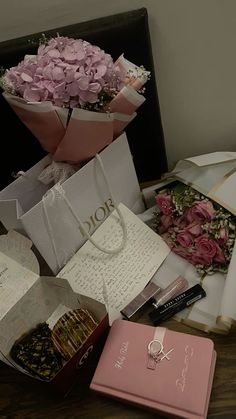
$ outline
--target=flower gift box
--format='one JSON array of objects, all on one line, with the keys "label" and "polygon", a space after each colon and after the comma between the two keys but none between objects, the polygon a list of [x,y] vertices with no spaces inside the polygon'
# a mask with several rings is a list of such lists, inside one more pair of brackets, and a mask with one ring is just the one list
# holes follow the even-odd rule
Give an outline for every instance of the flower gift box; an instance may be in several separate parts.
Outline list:
[{"label": "flower gift box", "polygon": [[163,176],[160,182],[153,186],[144,190],[143,194],[148,207],[149,217],[148,221],[164,239],[172,250],[158,271],[155,280],[159,286],[166,287],[180,274],[188,280],[190,286],[200,283],[206,291],[206,297],[175,316],[176,319],[207,332],[211,331],[224,334],[228,333],[236,320],[235,298],[236,294],[235,268],[236,262],[236,248],[235,244],[236,226],[235,220],[236,212],[235,184],[236,180],[236,152],[218,152],[198,156],[178,162],[173,171]]},{"label": "flower gift box", "polygon": [[66,395],[77,380],[86,381],[88,360],[96,349],[98,343],[108,330],[108,316],[104,305],[97,301],[74,292],[67,280],[53,277],[40,277],[38,261],[31,249],[31,244],[30,240],[12,230],[9,234],[0,236],[0,265],[1,285],[0,308],[0,358],[3,362],[34,379],[40,381],[45,388],[49,387],[57,393]]}]

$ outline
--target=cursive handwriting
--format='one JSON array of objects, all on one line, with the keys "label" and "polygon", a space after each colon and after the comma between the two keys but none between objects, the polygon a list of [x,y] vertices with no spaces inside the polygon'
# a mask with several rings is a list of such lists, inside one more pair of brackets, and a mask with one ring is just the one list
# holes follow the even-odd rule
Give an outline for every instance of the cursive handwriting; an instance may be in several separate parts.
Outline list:
[{"label": "cursive handwriting", "polygon": [[176,387],[182,391],[183,393],[186,384],[186,380],[187,372],[189,368],[189,364],[194,352],[193,348],[190,348],[188,344],[185,348],[185,350],[184,365],[181,373],[181,377],[176,380]]},{"label": "cursive handwriting", "polygon": [[115,368],[120,369],[124,368],[123,367],[124,362],[125,362],[128,350],[128,348],[129,342],[127,341],[125,342],[123,342],[120,348],[118,357],[117,358],[115,364]]}]

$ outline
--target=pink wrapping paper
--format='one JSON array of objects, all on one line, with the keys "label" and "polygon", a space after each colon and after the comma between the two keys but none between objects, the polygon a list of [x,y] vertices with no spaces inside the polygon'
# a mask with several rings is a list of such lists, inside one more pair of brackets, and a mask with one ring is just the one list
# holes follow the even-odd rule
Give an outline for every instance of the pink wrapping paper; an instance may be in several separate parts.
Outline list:
[{"label": "pink wrapping paper", "polygon": [[113,130],[115,138],[117,138],[124,130],[129,123],[135,118],[137,114],[134,112],[133,114],[129,115],[127,115],[119,113],[114,113],[113,116],[114,117],[113,124]]},{"label": "pink wrapping paper", "polygon": [[54,153],[58,145],[64,136],[65,134],[65,129],[62,124],[57,114],[54,109],[53,105],[49,102],[41,103],[28,103],[22,99],[6,94],[4,94],[5,99],[6,99],[11,107],[24,124],[25,124],[38,140],[43,148],[50,153]]},{"label": "pink wrapping paper", "polygon": [[110,112],[117,112],[129,115],[133,114],[138,108],[145,100],[145,98],[139,94],[129,85],[123,87],[123,88],[117,95],[110,103],[108,108]]},{"label": "pink wrapping paper", "polygon": [[[83,161],[93,157],[99,151],[112,142],[113,138],[113,120],[109,114],[98,113],[86,111],[79,109],[74,109],[73,111],[64,137],[60,143],[53,157],[54,161],[72,161],[76,160]],[[80,141],[81,137],[85,140]]]},{"label": "pink wrapping paper", "polygon": [[[138,78],[138,71],[137,78],[127,79],[127,83],[110,103],[108,107],[102,112],[95,112],[82,109],[74,108],[71,114],[68,125],[66,125],[68,109],[64,108],[59,109],[50,102],[28,102],[21,98],[4,93],[4,97],[21,120],[39,141],[43,149],[52,154],[54,161],[65,161],[73,163],[81,163],[91,158],[118,137],[126,127],[136,116],[136,111],[146,99],[134,89],[141,88],[147,79],[143,78]],[[136,69],[140,69],[125,59],[122,55],[116,62],[126,75],[129,68]]]}]

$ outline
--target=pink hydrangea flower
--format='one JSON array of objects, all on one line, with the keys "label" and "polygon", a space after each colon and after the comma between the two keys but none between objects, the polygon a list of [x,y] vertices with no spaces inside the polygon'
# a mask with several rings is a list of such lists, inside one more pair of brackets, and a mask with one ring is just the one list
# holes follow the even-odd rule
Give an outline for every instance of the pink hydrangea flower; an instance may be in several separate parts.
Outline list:
[{"label": "pink hydrangea flower", "polygon": [[103,90],[112,95],[118,92],[124,85],[120,69],[114,64],[111,56],[98,47],[91,45],[88,41],[59,36],[51,39],[46,45],[41,45],[38,49],[37,55],[33,57],[25,57],[23,61],[16,66],[7,71],[5,75],[5,84],[26,100],[31,102],[50,101],[57,106],[82,107],[88,103],[93,104],[99,101],[99,95]]}]

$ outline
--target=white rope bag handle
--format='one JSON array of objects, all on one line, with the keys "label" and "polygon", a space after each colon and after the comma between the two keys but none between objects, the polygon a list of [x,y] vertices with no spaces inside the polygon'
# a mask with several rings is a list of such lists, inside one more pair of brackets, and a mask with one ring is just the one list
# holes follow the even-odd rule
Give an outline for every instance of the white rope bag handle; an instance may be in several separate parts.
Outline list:
[{"label": "white rope bag handle", "polygon": [[[102,246],[94,240],[90,234],[86,230],[78,214],[76,214],[70,202],[66,196],[65,192],[60,183],[56,184],[56,189],[65,201],[71,213],[77,222],[80,228],[84,235],[96,248],[102,252],[113,255],[119,253],[125,246],[127,239],[127,230],[125,222],[123,215],[120,210],[112,192],[105,170],[101,157],[97,153],[95,157],[98,162],[100,167],[108,190],[115,208],[119,217],[122,230],[123,233],[122,240],[118,247],[113,249],[108,249]],[[46,221],[46,225],[56,259],[58,265],[60,268],[60,261],[59,261],[55,243],[53,231],[50,220],[48,214],[47,208],[44,196],[42,200],[44,214]],[[55,193],[52,188],[51,191],[53,194]]]}]

